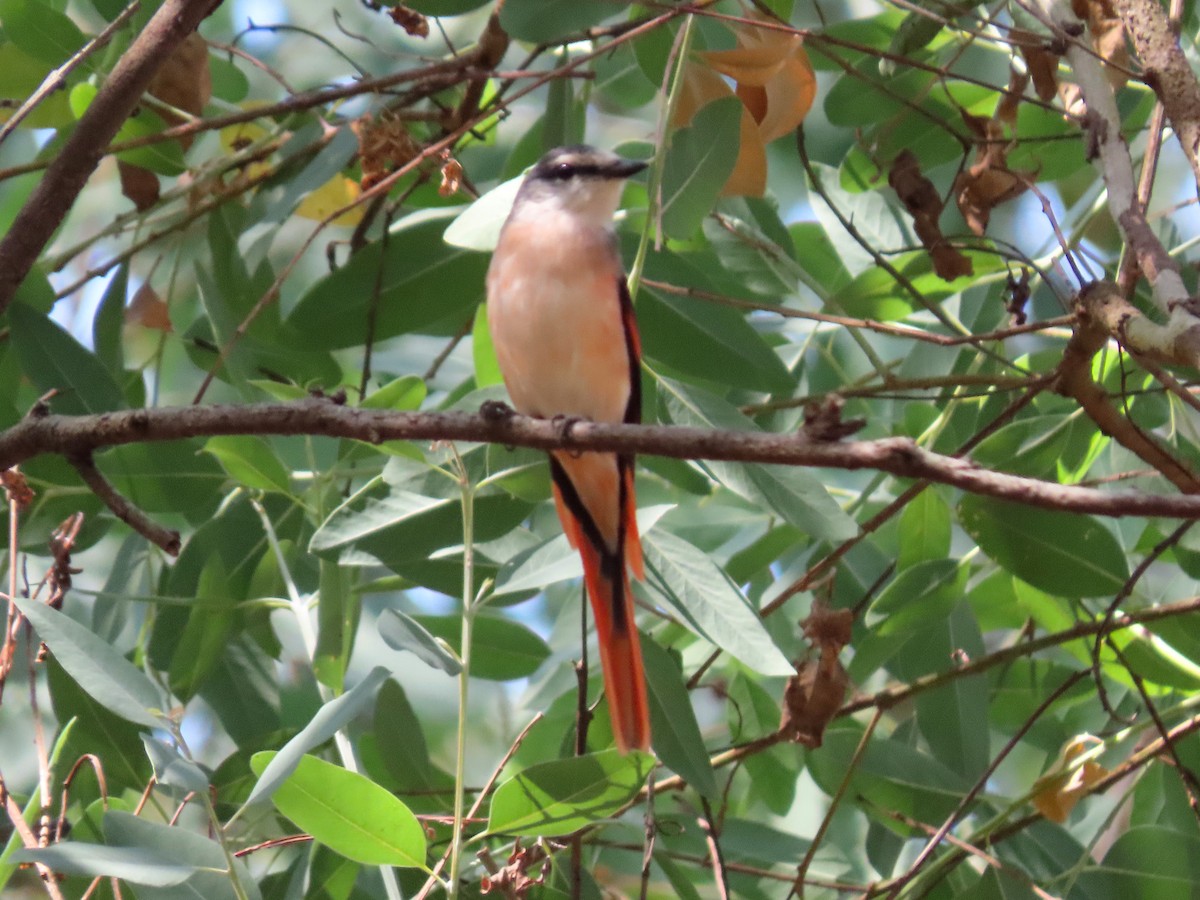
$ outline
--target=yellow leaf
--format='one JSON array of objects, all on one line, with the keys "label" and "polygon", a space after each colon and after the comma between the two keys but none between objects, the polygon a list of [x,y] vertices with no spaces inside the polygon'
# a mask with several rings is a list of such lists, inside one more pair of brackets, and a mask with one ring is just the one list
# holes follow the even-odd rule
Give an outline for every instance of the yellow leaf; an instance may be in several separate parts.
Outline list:
[{"label": "yellow leaf", "polygon": [[[361,190],[357,182],[344,176],[338,175],[305,196],[296,209],[296,214],[305,218],[322,221],[336,210],[349,205],[358,199]],[[331,222],[336,225],[352,226],[361,221],[363,214],[362,206],[355,206],[347,210]]]},{"label": "yellow leaf", "polygon": [[1085,734],[1076,737],[1065,746],[1050,771],[1036,781],[1031,802],[1042,815],[1056,823],[1063,823],[1079,800],[1086,795],[1091,787],[1109,774],[1109,770],[1093,760],[1104,748],[1103,743],[1093,736]]}]

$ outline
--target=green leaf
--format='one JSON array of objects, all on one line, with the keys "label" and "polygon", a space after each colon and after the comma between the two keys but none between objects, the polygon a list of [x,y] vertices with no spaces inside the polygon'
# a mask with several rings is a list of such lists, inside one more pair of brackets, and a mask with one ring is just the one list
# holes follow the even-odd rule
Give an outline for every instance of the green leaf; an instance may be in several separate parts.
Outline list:
[{"label": "green leaf", "polygon": [[73,415],[104,412],[123,408],[124,401],[119,387],[102,362],[49,317],[23,304],[13,304],[8,311],[14,345],[24,372],[42,394],[54,390],[58,392],[51,402],[54,411]]},{"label": "green leaf", "polygon": [[484,5],[489,0],[409,0],[405,5],[427,16],[448,17],[465,13]]},{"label": "green leaf", "polygon": [[307,752],[329,740],[371,702],[377,689],[388,677],[387,669],[376,667],[350,691],[324,705],[304,728],[278,752],[270,754],[269,765],[265,761],[262,768],[255,768],[259,779],[244,803],[249,806],[272,795],[291,774]]},{"label": "green leaf", "polygon": [[512,39],[534,43],[552,43],[556,40],[572,36],[617,14],[625,4],[609,2],[605,0],[575,0],[569,3],[547,3],[542,0],[515,0],[504,4],[500,11],[500,25]]},{"label": "green leaf", "polygon": [[316,282],[303,296],[287,320],[295,334],[297,350],[331,350],[361,345],[366,338],[366,324],[372,305],[377,309],[374,336],[376,342],[404,333],[452,333],[463,324],[476,304],[482,300],[488,259],[481,254],[448,245],[441,239],[449,218],[459,210],[445,209],[413,214],[392,227],[385,250],[379,240],[354,255],[346,265]]},{"label": "green leaf", "polygon": [[740,123],[743,107],[739,99],[728,97],[710,102],[697,112],[690,125],[675,132],[672,136],[666,159],[662,188],[662,219],[664,231],[670,237],[686,240],[694,236],[702,221],[712,210],[721,189],[732,172],[738,156]]},{"label": "green leaf", "polygon": [[[380,480],[364,488],[331,513],[313,536],[310,549],[317,554],[354,553],[364,554],[399,571],[407,564],[426,560],[439,551],[462,543],[462,508],[457,497],[432,497],[384,484]],[[475,498],[476,540],[482,542],[500,538],[526,518],[533,505],[498,491]]]},{"label": "green leaf", "polygon": [[793,389],[794,379],[777,355],[747,321],[741,311],[644,287],[639,296],[637,316],[645,354],[649,361],[663,363],[680,372],[707,380],[736,384],[749,390],[787,393]]},{"label": "green leaf", "polygon": [[495,248],[501,230],[508,216],[524,177],[522,175],[506,181],[486,192],[465,209],[449,224],[444,233],[445,242],[456,247],[488,253]]},{"label": "green leaf", "polygon": [[1119,591],[1129,575],[1126,553],[1111,532],[1094,517],[1042,509],[967,494],[959,504],[958,514],[963,527],[985,553],[1004,568],[1040,590],[1063,597],[1111,596]]},{"label": "green leaf", "polygon": [[[487,680],[506,681],[529,676],[550,656],[549,647],[537,634],[525,626],[500,616],[483,613],[476,615],[473,626],[472,643],[471,675]],[[455,615],[440,616],[422,615],[412,618],[432,635],[445,641],[457,654],[461,655],[461,616]]]},{"label": "green leaf", "polygon": [[182,793],[207,791],[209,786],[209,778],[196,764],[182,757],[176,748],[169,747],[148,734],[142,734],[142,740],[148,757],[151,761],[155,777],[159,784],[180,789]]},{"label": "green leaf", "polygon": [[[828,307],[852,316],[883,321],[890,321],[904,318],[915,309],[913,297],[900,287],[895,277],[885,270],[871,266],[830,297]],[[997,270],[998,263],[994,254],[963,251],[974,267],[973,274],[947,282],[935,273],[929,253],[921,252],[906,254],[891,260],[893,267],[931,304],[937,303],[979,283],[980,277]]]},{"label": "green leaf", "polygon": [[[170,177],[182,174],[187,168],[180,145],[176,140],[158,142],[139,148],[122,151],[116,154],[119,160],[145,168],[157,174]],[[157,113],[143,105],[124,122],[114,138],[112,143],[122,143],[157,134],[167,129],[167,124]],[[81,118],[94,100],[99,90],[90,82],[81,82],[71,89],[69,100],[71,108],[77,118]]]},{"label": "green leaf", "polygon": [[11,598],[53,653],[56,659],[80,687],[99,703],[114,713],[132,722],[152,728],[162,728],[167,724],[161,712],[162,700],[156,687],[142,672],[88,628],[36,599],[18,596]]},{"label": "green leaf", "polygon": [[[406,805],[387,790],[359,774],[311,756],[299,758],[292,773],[274,792],[272,798],[277,809],[298,827],[329,848],[350,859],[364,864],[424,868],[427,848],[424,828]],[[276,757],[271,751],[252,756],[251,765],[260,778]]]},{"label": "green leaf", "polygon": [[86,44],[87,38],[74,22],[62,12],[38,0],[0,0],[0,20],[3,24],[4,36],[26,54],[56,66],[64,62]]},{"label": "green leaf", "polygon": [[295,208],[305,196],[315,191],[332,179],[341,175],[342,171],[358,151],[358,139],[353,129],[347,125],[339,129],[301,169],[287,180],[282,191],[273,197],[268,207],[261,215],[260,223],[280,223],[293,213]]},{"label": "green leaf", "polygon": [[122,494],[145,512],[179,513],[193,515],[206,515],[214,511],[221,500],[221,490],[227,478],[215,459],[200,452],[199,440],[185,440],[120,446],[111,448],[96,459],[97,466]]},{"label": "green leaf", "polygon": [[125,308],[128,283],[128,264],[121,264],[113,274],[106,288],[93,324],[93,345],[96,355],[115,379],[120,381],[124,376],[123,332],[125,319]]},{"label": "green leaf", "polygon": [[290,493],[290,474],[268,442],[262,438],[250,435],[212,436],[205,443],[204,450],[215,458],[229,475],[246,487],[254,490]]},{"label": "green leaf", "polygon": [[951,512],[948,505],[935,488],[930,487],[924,490],[906,506],[900,518],[899,539],[901,544],[896,567],[903,569],[923,561],[946,558],[950,555],[951,537]]},{"label": "green leaf", "polygon": [[737,588],[707,554],[675,535],[658,528],[641,537],[648,577],[646,585],[656,597],[676,611],[697,634],[726,651],[752,669],[766,675],[790,675],[795,669],[776,645],[756,612]]},{"label": "green leaf", "polygon": [[[814,538],[832,541],[846,540],[858,533],[858,526],[833,499],[822,482],[799,467],[755,464],[741,464],[710,461],[703,465],[722,484],[757,506],[772,509],[788,522]],[[657,384],[672,421],[678,424],[743,431],[757,430],[753,422],[725,400],[695,386],[660,377]]]},{"label": "green leaf", "polygon": [[475,384],[479,388],[503,384],[503,379],[492,342],[487,320],[487,306],[483,303],[477,309],[472,331],[472,351],[474,364]]},{"label": "green leaf", "polygon": [[426,792],[443,789],[453,781],[434,765],[430,757],[421,722],[399,683],[393,679],[387,679],[378,692],[374,714],[374,733],[379,745],[384,751],[382,755],[387,771],[396,781],[396,787],[402,792]]},{"label": "green leaf", "polygon": [[103,816],[103,830],[106,844],[133,849],[153,859],[163,859],[188,865],[196,871],[181,885],[151,886],[140,887],[137,893],[139,900],[177,900],[182,897],[210,900],[262,900],[258,885],[240,859],[233,859],[233,867],[242,890],[239,895],[230,877],[229,862],[225,852],[217,842],[178,826],[159,824],[120,810],[109,810]]},{"label": "green leaf", "polygon": [[414,375],[405,375],[394,379],[366,396],[360,404],[361,408],[407,411],[418,409],[427,396],[427,388],[423,379]]},{"label": "green leaf", "polygon": [[452,676],[458,675],[462,668],[461,662],[456,655],[450,652],[419,622],[399,610],[389,609],[382,613],[377,624],[380,635],[387,644],[395,650],[411,652],[428,665]]},{"label": "green leaf", "polygon": [[964,595],[968,568],[955,559],[940,559],[917,563],[901,571],[879,594],[869,608],[866,619],[867,623],[878,636],[895,635],[923,628],[926,621],[946,615]]},{"label": "green leaf", "polygon": [[492,799],[487,830],[489,834],[524,835],[548,837],[567,835],[615,814],[633,799],[644,784],[653,762],[650,756],[636,751],[624,756],[615,749],[531,766],[500,785]]},{"label": "green leaf", "polygon": [[[0,96],[16,99],[29,97],[38,88],[53,69],[55,64],[37,58],[23,51],[14,43],[0,40]],[[66,92],[56,91],[47,96],[23,119],[18,127],[25,129],[59,128],[74,121]],[[0,122],[5,121],[11,116],[11,110],[0,111]],[[9,223],[0,218],[0,229],[6,229]],[[36,178],[36,172],[29,177]]]},{"label": "green leaf", "polygon": [[104,761],[107,785],[110,792],[118,793],[126,789],[141,790],[152,771],[141,740],[142,727],[120,717],[95,700],[80,686],[52,655],[47,662],[47,680],[53,702],[53,710],[59,722],[75,721],[64,746],[65,757],[74,760],[85,753],[92,753]]},{"label": "green leaf", "polygon": [[317,679],[338,693],[343,690],[345,673],[348,667],[361,614],[361,599],[351,588],[352,571],[323,558],[319,563],[318,610],[318,632],[313,664]]},{"label": "green leaf", "polygon": [[204,682],[229,639],[235,623],[236,600],[231,593],[228,574],[222,556],[214,555],[205,561],[199,577],[194,602],[188,611],[186,624],[180,634],[171,658],[168,672],[170,688],[175,695],[184,700],[190,699]]},{"label": "green leaf", "polygon": [[112,847],[88,843],[65,841],[45,848],[19,850],[12,856],[15,861],[32,863],[41,862],[57,872],[92,877],[116,877],[134,884],[164,887],[179,885],[196,872],[195,868],[172,859],[153,856],[143,847]]},{"label": "green leaf", "polygon": [[683,778],[702,795],[711,800],[717,799],[718,789],[712,767],[679,665],[671,655],[652,640],[644,638],[640,641],[645,671],[654,751],[661,761]]},{"label": "green leaf", "polygon": [[1196,884],[1200,882],[1200,840],[1193,834],[1159,826],[1148,825],[1130,828],[1121,835],[1105,855],[1098,868],[1112,877],[1117,897],[1166,898],[1194,896]]}]

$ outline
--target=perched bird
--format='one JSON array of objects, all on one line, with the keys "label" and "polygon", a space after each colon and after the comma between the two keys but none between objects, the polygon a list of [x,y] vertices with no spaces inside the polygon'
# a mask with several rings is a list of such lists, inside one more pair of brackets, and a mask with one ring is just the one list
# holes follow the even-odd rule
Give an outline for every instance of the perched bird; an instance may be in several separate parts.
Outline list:
[{"label": "perched bird", "polygon": [[[522,413],[543,418],[574,417],[600,422],[641,422],[640,347],[633,309],[611,225],[625,181],[647,165],[586,146],[568,146],[549,151],[526,175],[502,231],[487,274],[488,322],[499,366],[515,409]],[[604,680],[617,746],[623,751],[648,749],[650,737],[645,681],[628,572],[643,579],[642,555],[635,515],[633,454],[622,453],[552,451],[550,465],[557,511],[568,540],[581,554],[587,591],[596,621]]]}]

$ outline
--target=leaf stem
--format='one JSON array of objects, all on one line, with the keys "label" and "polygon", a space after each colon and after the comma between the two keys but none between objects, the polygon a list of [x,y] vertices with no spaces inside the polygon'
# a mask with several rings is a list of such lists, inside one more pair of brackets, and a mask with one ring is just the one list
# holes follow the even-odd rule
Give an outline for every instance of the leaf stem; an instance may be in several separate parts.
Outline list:
[{"label": "leaf stem", "polygon": [[463,607],[461,635],[458,711],[453,822],[449,880],[447,893],[450,900],[456,900],[459,894],[464,838],[465,772],[465,756],[473,625],[475,611],[473,530],[475,488],[461,459],[455,450],[456,467],[459,475],[463,520]]},{"label": "leaf stem", "polygon": [[657,133],[657,145],[650,169],[647,188],[648,200],[646,220],[643,226],[636,255],[627,280],[631,299],[636,300],[648,251],[651,230],[656,231],[661,239],[661,228],[655,225],[661,214],[661,190],[668,144],[668,134],[681,91],[684,70],[690,50],[695,16],[688,13],[672,50],[675,65],[671,75],[670,88],[659,121]]}]

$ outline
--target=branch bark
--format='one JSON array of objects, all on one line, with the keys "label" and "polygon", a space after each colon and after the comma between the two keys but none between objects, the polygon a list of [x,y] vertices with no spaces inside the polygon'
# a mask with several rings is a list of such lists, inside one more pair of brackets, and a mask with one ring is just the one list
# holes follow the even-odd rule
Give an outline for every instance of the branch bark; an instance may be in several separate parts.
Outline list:
[{"label": "branch bark", "polygon": [[1121,19],[1143,66],[1146,80],[1153,89],[1161,102],[1200,188],[1200,85],[1179,44],[1178,36],[1172,28],[1166,12],[1158,0],[1114,0],[1113,5]]},{"label": "branch bark", "polygon": [[1140,492],[1112,492],[1059,484],[987,470],[969,461],[932,453],[906,437],[866,441],[820,442],[799,434],[715,430],[676,426],[644,426],[580,422],[567,425],[513,414],[446,412],[393,412],[346,407],[328,399],[311,399],[288,404],[141,409],[84,416],[33,415],[0,434],[0,471],[47,452],[77,458],[109,446],[219,435],[311,435],[354,439],[375,443],[391,440],[447,440],[494,443],[543,449],[623,451],[687,459],[707,459],[857,470],[879,470],[899,477],[925,479],[987,496],[1049,509],[1109,516],[1157,516],[1175,518],[1200,518],[1200,496],[1157,495]]},{"label": "branch bark", "polygon": [[101,160],[110,141],[133,110],[159,66],[221,0],[166,0],[109,75],[91,104],[0,242],[0,315],[4,312],[41,252],[68,213],[86,182]]}]

